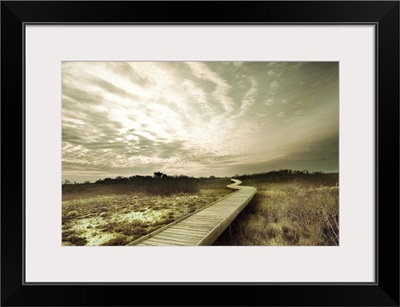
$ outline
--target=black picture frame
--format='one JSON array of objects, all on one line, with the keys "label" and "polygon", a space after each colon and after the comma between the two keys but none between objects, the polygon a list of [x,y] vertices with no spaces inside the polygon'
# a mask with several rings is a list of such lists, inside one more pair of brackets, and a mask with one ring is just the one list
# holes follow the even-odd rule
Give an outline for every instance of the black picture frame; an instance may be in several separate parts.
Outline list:
[{"label": "black picture frame", "polygon": [[[228,306],[399,306],[399,1],[229,1],[175,1],[98,1],[1,1],[1,198],[1,306]],[[363,284],[343,283],[300,284],[278,283],[154,283],[42,284],[25,284],[24,279],[24,239],[23,235],[25,194],[24,159],[25,132],[24,127],[24,26],[29,23],[44,24],[91,24],[116,23],[153,24],[330,24],[375,24],[376,34],[376,227],[376,282]]]}]

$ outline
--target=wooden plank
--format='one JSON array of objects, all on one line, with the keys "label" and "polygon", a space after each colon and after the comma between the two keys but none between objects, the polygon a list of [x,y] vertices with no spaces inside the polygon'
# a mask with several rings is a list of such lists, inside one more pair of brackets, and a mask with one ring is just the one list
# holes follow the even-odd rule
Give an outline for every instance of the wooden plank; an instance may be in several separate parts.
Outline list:
[{"label": "wooden plank", "polygon": [[174,227],[165,231],[172,231],[170,230],[175,229],[179,231],[184,231],[196,233],[203,233],[204,231],[203,229],[199,228],[195,228],[186,226],[179,223],[179,224],[174,225]]},{"label": "wooden plank", "polygon": [[[154,244],[154,243],[158,246],[173,246],[180,245],[184,246],[188,244],[176,242],[167,241],[159,239],[158,240],[153,237],[143,242],[144,243]],[[137,244],[140,245],[142,244]]]},{"label": "wooden plank", "polygon": [[198,238],[190,240],[188,237],[184,238],[178,238],[171,236],[166,237],[161,235],[157,235],[148,240],[155,241],[157,241],[167,243],[176,244],[187,245],[188,241],[192,241],[196,242],[200,241]]},{"label": "wooden plank", "polygon": [[207,233],[206,231],[200,232],[196,232],[182,231],[178,229],[174,228],[174,229],[168,232],[166,231],[162,232],[166,235],[179,235],[195,237],[200,237],[200,238],[204,237]]},{"label": "wooden plank", "polygon": [[210,211],[206,213],[202,213],[202,215],[197,216],[194,218],[193,219],[203,220],[214,219],[219,219],[219,216],[224,216],[230,212],[232,211],[232,209],[230,210],[225,210],[221,212]]},{"label": "wooden plank", "polygon": [[184,226],[188,225],[189,226],[193,226],[197,228],[204,227],[213,227],[214,225],[214,223],[211,223],[201,222],[193,220],[194,221],[185,221],[181,222]]},{"label": "wooden plank", "polygon": [[207,222],[208,221],[218,219],[218,215],[222,215],[223,216],[227,214],[225,213],[230,211],[225,211],[222,213],[209,211],[211,212],[206,213],[208,214],[203,213],[202,215],[197,216],[197,215],[187,220],[205,221]]},{"label": "wooden plank", "polygon": [[189,239],[193,240],[199,240],[199,238],[203,238],[205,236],[194,236],[179,234],[175,233],[163,234],[165,233],[160,233],[153,237],[155,238],[159,238],[165,240],[169,239],[170,238],[174,239],[178,241],[184,241]]}]

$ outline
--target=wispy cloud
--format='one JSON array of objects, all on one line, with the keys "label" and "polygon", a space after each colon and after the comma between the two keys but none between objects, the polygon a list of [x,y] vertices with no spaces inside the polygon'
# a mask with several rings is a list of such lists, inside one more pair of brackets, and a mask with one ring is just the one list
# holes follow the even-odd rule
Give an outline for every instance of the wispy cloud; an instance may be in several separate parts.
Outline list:
[{"label": "wispy cloud", "polygon": [[279,88],[280,83],[278,81],[274,80],[270,85],[271,90],[274,91],[278,90]]},{"label": "wispy cloud", "polygon": [[268,100],[267,98],[263,104],[267,105],[268,106],[272,106],[274,104],[274,100],[272,98],[268,98]]},{"label": "wispy cloud", "polygon": [[239,117],[244,115],[248,110],[251,107],[256,103],[256,96],[258,92],[258,84],[254,77],[248,77],[246,76],[250,84],[250,86],[241,101],[240,112],[237,116]]},{"label": "wispy cloud", "polygon": [[208,80],[215,84],[216,87],[212,94],[217,101],[223,106],[224,110],[228,112],[232,111],[233,107],[233,103],[232,99],[227,95],[231,87],[226,81],[217,74],[210,69],[206,64],[198,62],[189,62],[188,64],[192,70],[194,75],[195,76],[201,79]]}]

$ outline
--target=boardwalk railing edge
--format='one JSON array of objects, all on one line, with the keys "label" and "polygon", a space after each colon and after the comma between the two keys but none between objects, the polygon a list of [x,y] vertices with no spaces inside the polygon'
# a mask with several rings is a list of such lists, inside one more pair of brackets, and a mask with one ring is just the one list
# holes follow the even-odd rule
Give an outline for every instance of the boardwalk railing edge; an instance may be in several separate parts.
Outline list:
[{"label": "boardwalk railing edge", "polygon": [[208,236],[204,237],[197,245],[209,245],[214,243],[218,238],[239,214],[248,204],[252,199],[258,190],[254,187],[254,189],[252,193],[232,214],[228,216],[217,225],[210,231]]},{"label": "boardwalk railing edge", "polygon": [[146,240],[159,233],[191,216],[209,207],[226,198],[231,196],[236,193],[239,192],[242,187],[237,185],[243,183],[239,180],[234,179],[230,179],[235,182],[226,186],[231,189],[235,189],[237,190],[233,192],[201,208],[182,217],[156,230],[131,242],[125,245],[128,246],[134,246]]}]

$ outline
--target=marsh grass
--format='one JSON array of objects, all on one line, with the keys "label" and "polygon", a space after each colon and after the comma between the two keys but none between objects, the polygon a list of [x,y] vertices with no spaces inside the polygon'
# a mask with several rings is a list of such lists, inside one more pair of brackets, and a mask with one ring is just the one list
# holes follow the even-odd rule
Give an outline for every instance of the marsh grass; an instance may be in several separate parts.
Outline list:
[{"label": "marsh grass", "polygon": [[248,205],[239,215],[231,225],[231,231],[225,231],[214,245],[237,245],[286,246],[322,246],[339,244],[339,201],[338,174],[319,174],[315,176],[311,175],[301,176],[285,176],[282,181],[265,177],[243,179],[243,184],[256,186],[258,190],[256,195]]},{"label": "marsh grass", "polygon": [[[63,186],[62,200],[62,244],[79,246],[86,245],[91,246],[110,245],[125,245],[151,232],[207,205],[232,192],[233,191],[225,186],[230,183],[230,179],[204,179],[184,182],[182,178],[179,182],[171,183],[173,179],[168,181],[161,179],[155,181],[151,188],[132,184],[83,184]],[[161,187],[164,182],[167,187]]]}]

